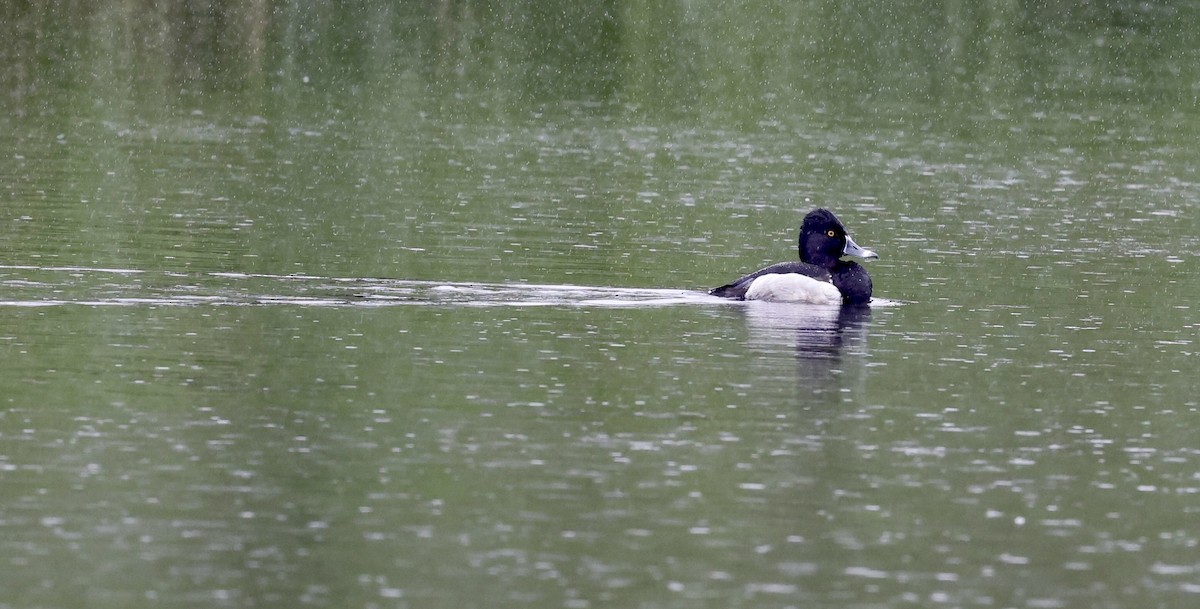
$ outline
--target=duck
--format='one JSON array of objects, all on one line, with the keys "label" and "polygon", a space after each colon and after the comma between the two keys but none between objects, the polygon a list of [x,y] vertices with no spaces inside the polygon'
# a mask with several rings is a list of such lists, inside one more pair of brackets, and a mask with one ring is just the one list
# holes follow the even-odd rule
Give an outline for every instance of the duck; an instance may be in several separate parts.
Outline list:
[{"label": "duck", "polygon": [[873,288],[871,278],[866,269],[856,262],[842,260],[842,256],[853,256],[865,259],[878,259],[878,254],[855,243],[840,220],[829,209],[817,208],[807,213],[802,221],[798,241],[799,260],[774,264],[743,276],[732,282],[709,291],[709,295],[738,300],[753,300],[832,305],[865,305],[871,302]]}]

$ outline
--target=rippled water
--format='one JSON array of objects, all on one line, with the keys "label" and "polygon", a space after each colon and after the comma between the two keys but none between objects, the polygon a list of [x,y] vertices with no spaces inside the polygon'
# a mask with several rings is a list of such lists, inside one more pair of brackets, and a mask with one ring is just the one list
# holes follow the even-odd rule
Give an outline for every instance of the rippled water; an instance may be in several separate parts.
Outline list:
[{"label": "rippled water", "polygon": [[[12,265],[3,268],[7,404],[3,417],[4,544],[12,606],[92,604],[287,604],[480,606],[484,603],[787,606],[797,605],[1122,606],[1148,595],[1169,604],[1195,595],[1196,452],[1190,431],[1198,412],[1190,373],[1195,325],[1185,301],[1150,306],[1118,281],[1145,264],[1097,250],[1055,262],[967,261],[908,285],[895,255],[873,267],[881,292],[917,295],[864,310],[725,302],[688,289],[512,284]],[[940,270],[968,248],[948,237],[944,247],[921,246]],[[1147,262],[1166,277],[1180,262],[1164,259]],[[966,277],[991,289],[951,290]]]},{"label": "rippled water", "polygon": [[[875,92],[700,118],[626,102],[505,104],[480,93],[447,93],[438,112],[404,73],[339,91],[285,82],[238,103],[180,93],[164,111],[145,100],[110,104],[122,79],[97,78],[79,102],[69,89],[39,108],[36,87],[3,122],[0,199],[0,608],[69,607],[1066,607],[1193,606],[1199,594],[1200,384],[1196,379],[1200,176],[1196,116],[1156,79],[1187,62],[1146,48],[1145,6],[1105,37],[1077,36],[1079,55],[1102,54],[1104,62],[1061,61],[1062,74],[1021,66],[1004,96],[1005,74],[964,84],[960,96],[890,95],[893,82],[853,84]],[[814,205],[834,208],[860,244],[881,253],[869,266],[878,299],[867,309],[725,302],[704,291],[767,263],[793,258],[796,223]]]}]

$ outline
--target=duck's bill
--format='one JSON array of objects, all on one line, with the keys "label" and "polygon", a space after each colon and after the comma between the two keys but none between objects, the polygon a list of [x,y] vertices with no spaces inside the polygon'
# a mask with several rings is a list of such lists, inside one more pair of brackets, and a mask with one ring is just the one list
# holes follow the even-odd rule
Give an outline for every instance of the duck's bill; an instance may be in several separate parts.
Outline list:
[{"label": "duck's bill", "polygon": [[843,255],[853,256],[868,259],[878,259],[879,257],[877,253],[871,250],[863,248],[857,244],[847,235],[845,249],[844,247]]}]

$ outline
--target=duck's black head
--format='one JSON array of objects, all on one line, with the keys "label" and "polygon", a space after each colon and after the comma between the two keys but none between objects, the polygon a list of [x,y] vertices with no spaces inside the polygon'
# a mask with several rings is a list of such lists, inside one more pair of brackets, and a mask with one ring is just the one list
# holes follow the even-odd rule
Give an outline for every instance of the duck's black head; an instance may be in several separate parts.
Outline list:
[{"label": "duck's black head", "polygon": [[802,222],[798,243],[800,260],[827,269],[833,269],[843,255],[848,255],[866,258],[879,258],[876,253],[858,246],[848,234],[844,226],[831,211],[821,208],[817,208],[807,214]]}]

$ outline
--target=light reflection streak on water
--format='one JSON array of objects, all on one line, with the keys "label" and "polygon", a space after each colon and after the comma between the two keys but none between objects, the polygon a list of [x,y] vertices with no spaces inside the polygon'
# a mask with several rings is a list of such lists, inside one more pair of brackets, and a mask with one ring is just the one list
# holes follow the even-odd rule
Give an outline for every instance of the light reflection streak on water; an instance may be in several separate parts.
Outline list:
[{"label": "light reflection streak on water", "polygon": [[[71,273],[71,281],[40,281],[21,277],[0,282],[9,298],[0,300],[0,307],[21,307],[102,306],[106,307],[218,305],[223,306],[251,306],[278,305],[324,307],[380,307],[404,305],[427,305],[484,307],[499,306],[519,307],[564,306],[611,308],[692,305],[734,305],[743,303],[710,296],[700,290],[607,287],[560,284],[509,284],[405,280],[216,272],[198,274],[160,273],[173,287],[149,288],[140,281],[154,274],[143,270],[104,268],[12,266],[0,265],[0,269],[9,269],[41,273]],[[99,276],[138,276],[139,282],[126,285],[102,283],[90,287],[75,285],[79,279],[103,281]],[[60,297],[65,290],[83,290],[83,296],[74,299]],[[259,293],[248,293],[237,284],[256,282]],[[88,294],[100,291],[129,293],[125,295],[95,297]],[[878,299],[874,306],[893,306],[899,302]],[[54,297],[43,297],[44,292],[54,293]],[[30,298],[18,298],[24,291]]]}]

